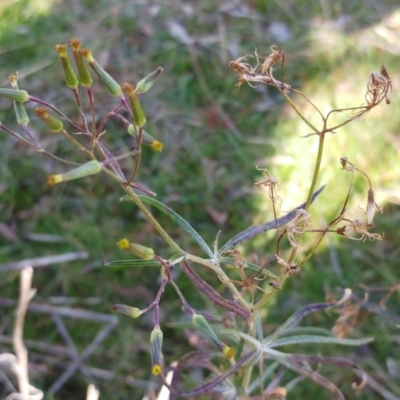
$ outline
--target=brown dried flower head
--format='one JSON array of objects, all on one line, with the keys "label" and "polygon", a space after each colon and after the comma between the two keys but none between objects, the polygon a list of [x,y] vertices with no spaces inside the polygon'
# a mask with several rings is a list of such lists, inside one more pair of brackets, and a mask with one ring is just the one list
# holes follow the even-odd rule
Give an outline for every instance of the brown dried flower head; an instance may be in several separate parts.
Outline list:
[{"label": "brown dried flower head", "polygon": [[365,213],[367,217],[367,226],[372,226],[374,214],[375,214],[375,209],[382,214],[383,212],[383,208],[378,205],[375,201],[374,197],[374,193],[372,189],[369,189],[368,192],[367,206],[365,212]]},{"label": "brown dried flower head", "polygon": [[365,97],[367,102],[368,106],[374,106],[380,103],[384,98],[387,104],[390,104],[390,96],[392,89],[392,84],[391,79],[385,67],[382,65],[380,72],[373,71],[375,72],[370,73],[370,77],[367,86],[367,92]]},{"label": "brown dried flower head", "polygon": [[298,240],[295,235],[300,235],[306,232],[308,228],[311,225],[310,220],[311,216],[307,210],[303,209],[296,210],[296,215],[289,223],[286,229],[288,239],[293,248],[303,248],[304,246],[300,244]]},{"label": "brown dried flower head", "polygon": [[347,157],[341,157],[340,160],[342,167],[343,170],[346,170],[352,172],[354,171],[354,166],[350,161],[349,162]]},{"label": "brown dried flower head", "polygon": [[262,63],[261,64],[260,60],[262,57],[258,55],[257,50],[256,48],[255,52],[256,58],[259,65],[261,65],[261,66],[260,70],[262,74],[266,74],[271,67],[277,62],[280,61],[284,62],[284,51],[282,50],[276,50],[277,46],[272,44],[271,49],[272,53],[268,55]]},{"label": "brown dried flower head", "polygon": [[[366,227],[360,219],[349,220],[347,219],[342,219],[346,222],[344,226],[341,227],[336,230],[337,234],[344,236],[352,240],[359,240],[364,241],[368,238],[370,240],[382,240],[383,236],[376,233],[372,233],[368,232]],[[351,236],[353,232],[361,235],[358,237]]]}]

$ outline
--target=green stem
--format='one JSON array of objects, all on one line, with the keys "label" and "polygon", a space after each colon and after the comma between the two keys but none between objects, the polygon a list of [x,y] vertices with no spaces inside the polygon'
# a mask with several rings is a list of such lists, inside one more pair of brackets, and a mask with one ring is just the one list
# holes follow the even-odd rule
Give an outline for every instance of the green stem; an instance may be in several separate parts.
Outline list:
[{"label": "green stem", "polygon": [[134,191],[129,187],[122,185],[124,189],[128,195],[145,216],[148,220],[162,237],[169,245],[173,250],[179,253],[185,254],[186,252],[182,249],[179,246],[168,234],[158,222],[150,212]]},{"label": "green stem", "polygon": [[282,94],[299,117],[317,134],[319,134],[319,130],[315,127],[308,121],[298,109],[292,101],[286,92],[282,91]]},{"label": "green stem", "polygon": [[315,164],[313,176],[311,185],[310,187],[305,209],[307,211],[310,206],[311,202],[313,193],[315,189],[320,170],[321,165],[324,146],[325,133],[319,133],[319,140],[317,156]]}]

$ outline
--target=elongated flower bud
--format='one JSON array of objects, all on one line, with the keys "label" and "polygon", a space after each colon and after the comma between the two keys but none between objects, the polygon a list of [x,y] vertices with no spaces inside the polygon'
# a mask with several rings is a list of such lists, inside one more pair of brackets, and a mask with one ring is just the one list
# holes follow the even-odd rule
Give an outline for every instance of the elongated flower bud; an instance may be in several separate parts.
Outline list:
[{"label": "elongated flower bud", "polygon": [[25,127],[29,124],[30,121],[25,109],[22,103],[14,101],[14,109],[15,111],[18,124]]},{"label": "elongated flower bud", "polygon": [[140,81],[138,83],[135,92],[139,94],[144,93],[150,89],[153,85],[156,79],[160,76],[163,71],[163,67],[158,67],[157,69]]},{"label": "elongated flower bud", "polygon": [[60,57],[64,73],[65,81],[66,84],[69,88],[76,89],[79,83],[79,81],[76,75],[68,56],[67,49],[66,45],[56,45],[55,48]]},{"label": "elongated flower bud", "polygon": [[78,71],[79,80],[81,85],[85,87],[91,87],[93,81],[88,68],[83,59],[83,55],[80,51],[81,46],[81,42],[76,38],[72,38],[69,42],[72,48],[76,64]]},{"label": "elongated flower bud", "polygon": [[12,88],[0,88],[0,97],[7,98],[11,100],[19,102],[19,103],[23,103],[29,100],[29,95],[25,90],[21,90]]},{"label": "elongated flower bud", "polygon": [[63,174],[53,175],[49,175],[47,182],[50,185],[54,185],[63,182],[81,178],[87,176],[99,173],[102,167],[102,164],[95,160],[93,160],[78,167],[70,171]]},{"label": "elongated flower bud", "polygon": [[62,121],[58,119],[51,116],[45,108],[39,107],[40,108],[36,108],[35,113],[48,127],[51,131],[55,133],[59,132],[63,129],[63,125]]},{"label": "elongated flower bud", "polygon": [[[142,130],[142,139],[144,143],[148,144],[156,151],[157,151],[161,152],[163,148],[163,143],[155,139],[149,134],[146,131]],[[128,132],[130,135],[135,137],[137,129],[135,129],[135,125],[132,124],[128,126]]]},{"label": "elongated flower bud", "polygon": [[216,349],[224,354],[226,358],[231,359],[235,354],[235,350],[224,343],[219,339],[208,323],[206,319],[202,315],[194,314],[192,320],[194,327],[200,331],[205,338],[209,341],[211,345],[215,347]]},{"label": "elongated flower bud", "polygon": [[159,327],[155,327],[152,332],[150,340],[151,342],[151,347],[152,369],[152,374],[157,375],[161,373],[163,368],[162,341],[163,343],[163,334]]},{"label": "elongated flower bud", "polygon": [[133,318],[136,318],[142,315],[142,310],[139,309],[139,308],[127,306],[128,305],[118,304],[114,304],[113,307],[114,310],[126,315],[127,315]]},{"label": "elongated flower bud", "polygon": [[29,99],[28,93],[22,90],[19,90],[18,83],[18,73],[10,74],[8,78],[11,85],[13,89],[6,89],[8,88],[0,89],[4,92],[2,97],[10,98],[9,99],[13,100],[14,108],[18,124],[26,128],[30,121],[25,109],[23,103]]},{"label": "elongated flower bud", "polygon": [[130,251],[132,253],[140,258],[147,260],[153,259],[154,257],[154,253],[153,249],[134,243],[129,242],[128,239],[125,238],[120,240],[117,244],[121,249]]},{"label": "elongated flower bud", "polygon": [[88,49],[84,49],[80,51],[82,55],[86,58],[90,66],[105,86],[112,96],[123,97],[121,86],[101,67],[93,57],[91,51]]},{"label": "elongated flower bud", "polygon": [[126,82],[122,84],[122,89],[124,93],[128,96],[130,101],[133,114],[134,123],[137,127],[141,128],[145,125],[146,121],[146,118],[141,106],[138,98],[134,88],[131,84],[130,84]]}]

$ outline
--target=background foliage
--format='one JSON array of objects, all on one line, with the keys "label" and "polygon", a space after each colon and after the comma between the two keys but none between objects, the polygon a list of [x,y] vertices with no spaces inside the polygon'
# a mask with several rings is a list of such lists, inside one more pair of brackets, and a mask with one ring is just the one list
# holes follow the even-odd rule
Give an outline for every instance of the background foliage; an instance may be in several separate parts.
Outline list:
[{"label": "background foliage", "polygon": [[[378,220],[375,231],[385,233],[384,242],[364,243],[331,239],[303,272],[288,282],[276,298],[276,304],[265,312],[266,329],[279,324],[299,306],[336,296],[340,288],[350,287],[362,296],[360,284],[384,290],[372,292],[367,304],[377,305],[391,286],[399,282],[398,262],[399,186],[399,126],[398,69],[400,14],[397,1],[284,1],[140,1],[20,1],[0,3],[0,86],[7,86],[7,75],[18,70],[20,88],[59,107],[67,115],[75,112],[73,100],[65,85],[54,45],[77,35],[92,50],[98,60],[117,80],[136,82],[161,64],[165,73],[142,99],[148,120],[148,131],[165,144],[162,154],[145,151],[139,181],[157,193],[158,199],[179,212],[212,244],[218,230],[222,230],[222,242],[249,226],[273,218],[266,195],[251,188],[260,174],[255,165],[266,167],[279,178],[284,211],[303,202],[309,180],[315,141],[299,137],[309,133],[306,126],[299,124],[277,93],[266,87],[235,89],[236,79],[229,73],[228,62],[257,48],[260,54],[268,54],[272,43],[285,50],[285,80],[296,86],[323,108],[342,107],[362,103],[369,72],[379,69],[383,63],[392,76],[394,89],[391,106],[377,108],[369,116],[330,136],[321,182],[328,186],[316,203],[322,219],[333,215],[332,200],[345,197],[348,176],[339,172],[339,157],[345,156],[371,176],[378,202],[386,211]],[[65,166],[34,152],[2,133],[0,137],[0,264],[71,251],[88,251],[88,259],[38,269],[35,273],[36,301],[53,302],[55,297],[77,298],[80,306],[109,313],[114,302],[144,307],[155,295],[158,270],[119,270],[102,268],[103,262],[128,257],[114,245],[124,235],[168,257],[164,243],[129,203],[118,201],[122,193],[103,175],[49,188],[46,184],[47,174],[65,171]],[[115,399],[142,398],[150,372],[148,351],[151,322],[145,318],[137,320],[121,318],[117,329],[88,362],[114,371],[113,381],[99,383],[102,393],[115,393]],[[399,378],[399,336],[394,325],[400,318],[392,314],[399,299],[396,293],[388,300],[385,317],[363,309],[352,336],[376,336],[374,344],[346,353],[375,373],[383,386],[388,376]],[[167,364],[197,345],[192,332],[171,329],[164,329]],[[31,127],[44,147],[62,157],[83,161],[62,138],[50,133],[32,119]],[[57,344],[58,334],[46,318],[28,314],[25,337]],[[273,250],[272,236],[264,235],[241,247],[241,251],[265,261]],[[109,148],[121,148],[121,154],[131,149],[131,138],[117,124],[106,127]],[[162,324],[182,319],[179,301],[168,288],[162,303]],[[3,273],[0,281],[2,297],[17,298],[17,273]],[[86,343],[96,330],[75,320],[68,325],[76,343]],[[189,302],[206,310],[207,306],[184,276],[177,279]],[[362,180],[355,181],[354,216],[366,203],[366,188]],[[11,102],[0,99],[0,121],[15,128]],[[85,383],[75,376],[58,398],[68,398],[68,391],[85,394]],[[331,327],[335,314],[309,316],[311,324]],[[1,332],[11,331],[12,311],[1,309]],[[305,383],[288,398],[296,399],[319,389]],[[349,386],[353,378],[340,371],[332,371],[333,381]],[[109,105],[110,98],[97,85],[96,104]],[[173,237],[180,238],[181,230],[159,215]],[[54,378],[50,373],[31,376],[44,386]],[[372,392],[359,395],[364,399],[381,399],[379,394]],[[88,297],[95,298],[91,307],[83,303]],[[183,236],[181,246],[190,249]]]}]

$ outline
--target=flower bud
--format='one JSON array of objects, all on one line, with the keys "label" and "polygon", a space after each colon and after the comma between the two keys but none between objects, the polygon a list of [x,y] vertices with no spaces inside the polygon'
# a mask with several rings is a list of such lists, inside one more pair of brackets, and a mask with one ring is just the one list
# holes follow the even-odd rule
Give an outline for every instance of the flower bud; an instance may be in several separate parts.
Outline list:
[{"label": "flower bud", "polygon": [[128,96],[130,101],[133,114],[134,124],[140,128],[144,126],[146,122],[146,118],[144,113],[142,109],[138,98],[133,86],[130,84],[126,82],[122,84],[122,89],[124,93]]},{"label": "flower bud", "polygon": [[142,310],[139,309],[139,308],[127,306],[128,305],[118,304],[114,304],[112,309],[121,313],[129,316],[133,318],[136,318],[142,315]]},{"label": "flower bud", "polygon": [[79,81],[72,66],[68,56],[67,49],[66,45],[56,45],[55,48],[60,57],[64,73],[65,81],[66,84],[69,88],[76,89],[79,83]]},{"label": "flower bud", "polygon": [[26,127],[29,123],[30,121],[25,109],[23,103],[22,103],[15,101],[14,102],[14,108],[18,124],[24,127]]},{"label": "flower bud", "polygon": [[[156,151],[157,151],[161,152],[163,148],[163,143],[155,139],[149,134],[146,131],[142,130],[142,139],[144,143],[148,144]],[[128,132],[131,136],[135,136],[136,132],[135,125],[132,124],[128,126]]]},{"label": "flower bud", "polygon": [[123,97],[121,86],[101,67],[96,61],[93,57],[91,51],[88,49],[84,49],[79,52],[87,59],[90,66],[105,86],[112,96]]},{"label": "flower bud", "polygon": [[118,247],[119,247],[124,250],[128,250],[132,253],[140,258],[147,260],[153,259],[154,257],[154,253],[153,249],[134,243],[129,242],[128,239],[124,238],[117,243]]},{"label": "flower bud", "polygon": [[29,94],[24,90],[20,90],[12,88],[0,88],[0,97],[7,98],[20,103],[23,103],[29,100]]},{"label": "flower bud", "polygon": [[79,80],[81,85],[88,88],[91,87],[93,81],[88,68],[83,59],[82,53],[80,51],[81,46],[81,42],[76,38],[72,38],[69,42],[72,48],[76,64],[78,71]]},{"label": "flower bud", "polygon": [[93,160],[82,165],[70,171],[63,174],[53,175],[49,175],[47,182],[50,185],[54,185],[63,182],[81,178],[87,176],[99,173],[102,167],[102,163],[100,163],[96,160]]},{"label": "flower bud", "polygon": [[150,89],[153,85],[156,79],[160,76],[163,71],[163,67],[158,67],[157,69],[140,81],[138,83],[136,87],[136,93],[140,94],[144,93]]},{"label": "flower bud", "polygon": [[40,108],[36,108],[35,113],[48,127],[52,132],[56,133],[60,132],[63,128],[63,124],[61,120],[58,119],[51,116],[45,108],[39,107]]},{"label": "flower bud", "polygon": [[194,314],[192,320],[193,324],[202,334],[216,349],[224,354],[226,358],[231,359],[235,354],[235,350],[224,343],[218,338],[207,321],[202,315]]},{"label": "flower bud", "polygon": [[150,340],[151,342],[151,347],[152,369],[152,374],[157,375],[161,373],[163,368],[163,358],[162,351],[163,334],[159,327],[155,327],[152,332]]}]

